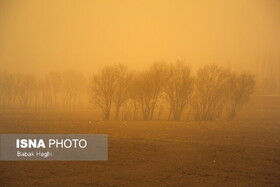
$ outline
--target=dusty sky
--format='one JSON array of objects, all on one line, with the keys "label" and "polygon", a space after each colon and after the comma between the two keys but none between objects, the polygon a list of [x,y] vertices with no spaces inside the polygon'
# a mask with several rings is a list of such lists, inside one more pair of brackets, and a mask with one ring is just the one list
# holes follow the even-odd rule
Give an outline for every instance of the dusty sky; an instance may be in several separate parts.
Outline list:
[{"label": "dusty sky", "polygon": [[75,69],[87,73],[91,72],[107,64],[124,63],[136,69],[144,67],[155,61],[165,61],[170,62],[182,59],[193,66],[200,64],[215,63],[232,64],[236,67],[242,66],[247,68],[259,60],[270,58],[279,58],[280,54],[280,0],[274,0],[151,0],[143,0],[139,1],[127,0],[84,0],[80,1],[62,0],[0,0],[0,71],[29,72],[43,72],[56,70]]}]

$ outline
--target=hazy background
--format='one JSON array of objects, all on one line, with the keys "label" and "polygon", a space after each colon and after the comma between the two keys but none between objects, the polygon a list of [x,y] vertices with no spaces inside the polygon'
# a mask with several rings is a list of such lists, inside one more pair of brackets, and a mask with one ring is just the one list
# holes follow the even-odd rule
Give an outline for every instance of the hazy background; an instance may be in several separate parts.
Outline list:
[{"label": "hazy background", "polygon": [[57,70],[73,69],[88,73],[106,65],[118,63],[127,64],[133,68],[139,68],[146,67],[154,61],[162,61],[173,62],[179,59],[184,59],[193,66],[210,63],[224,64],[245,69],[258,62],[268,62],[276,61],[279,65],[280,41],[280,1],[274,0],[243,0],[225,1],[215,0],[211,1],[203,0],[190,1],[182,0],[171,1],[165,0],[128,1],[122,0],[116,1],[94,0],[73,1],[65,0],[46,0],[42,1],[32,0],[19,1],[0,0],[0,57],[1,71],[39,73]]}]

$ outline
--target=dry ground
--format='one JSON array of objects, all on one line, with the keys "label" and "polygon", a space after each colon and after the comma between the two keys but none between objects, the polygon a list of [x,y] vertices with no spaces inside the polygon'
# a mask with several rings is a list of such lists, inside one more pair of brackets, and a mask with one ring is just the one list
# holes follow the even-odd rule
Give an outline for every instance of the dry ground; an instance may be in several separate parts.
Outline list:
[{"label": "dry ground", "polygon": [[0,186],[262,186],[280,186],[280,121],[260,118],[256,120],[240,120],[233,122],[220,121],[212,122],[194,122],[190,121],[178,122],[154,121],[150,122],[140,121],[119,122],[115,121],[105,122],[93,120],[90,114],[85,114],[81,112],[33,112],[0,112],[0,133],[71,133],[76,134],[81,133],[104,133],[109,135],[109,161],[91,162],[87,161],[81,162],[22,161],[18,162],[0,162]]}]

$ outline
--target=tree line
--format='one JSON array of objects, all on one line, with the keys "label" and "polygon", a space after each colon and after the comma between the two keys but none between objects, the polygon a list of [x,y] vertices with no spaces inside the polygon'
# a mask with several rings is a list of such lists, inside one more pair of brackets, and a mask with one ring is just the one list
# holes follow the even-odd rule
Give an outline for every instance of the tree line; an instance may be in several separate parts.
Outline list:
[{"label": "tree line", "polygon": [[61,72],[51,72],[40,78],[34,75],[30,74],[14,74],[7,72],[0,72],[0,109],[37,108],[74,108],[80,105],[81,100],[81,96],[85,89],[86,84],[86,80],[82,73],[72,70]]},{"label": "tree line", "polygon": [[211,65],[200,68],[195,77],[191,72],[191,68],[182,62],[178,62],[174,64],[155,63],[146,70],[135,72],[130,71],[127,66],[121,65],[109,66],[102,69],[92,77],[89,89],[90,102],[97,104],[102,111],[104,120],[108,120],[112,118],[111,114],[114,112],[114,119],[118,121],[121,108],[123,112],[122,119],[136,119],[151,120],[155,119],[155,112],[158,111],[158,117],[165,107],[168,111],[166,115],[168,120],[180,120],[184,112],[189,108],[189,114],[193,116],[195,120],[213,120],[220,119],[223,115],[230,119],[234,119],[237,113],[249,100],[254,91],[255,81],[253,75],[245,74],[238,74],[217,65]]},{"label": "tree line", "polygon": [[89,103],[95,108],[101,110],[104,120],[156,120],[160,119],[173,120],[181,120],[184,116],[190,117],[196,120],[215,120],[225,117],[229,119],[234,119],[240,110],[249,100],[254,91],[255,85],[255,80],[253,75],[247,74],[240,74],[233,72],[228,69],[215,65],[209,65],[198,69],[196,73],[192,72],[191,67],[181,62],[171,64],[161,63],[155,63],[145,70],[137,71],[132,71],[126,66],[121,64],[104,67],[88,79],[81,73],[77,71],[51,72],[38,79],[35,75],[21,74],[14,74],[6,72],[0,73],[0,106],[2,109],[29,108],[48,108],[77,109],[84,103]]}]

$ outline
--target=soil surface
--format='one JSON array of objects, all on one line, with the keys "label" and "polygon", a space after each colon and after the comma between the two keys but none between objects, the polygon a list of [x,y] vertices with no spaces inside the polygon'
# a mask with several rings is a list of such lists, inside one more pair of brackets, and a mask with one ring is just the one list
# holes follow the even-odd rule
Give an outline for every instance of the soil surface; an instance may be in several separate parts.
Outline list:
[{"label": "soil surface", "polygon": [[109,157],[108,161],[16,161],[0,161],[0,186],[132,186],[234,186],[280,186],[280,120],[239,120],[232,122],[225,121],[205,122],[197,122],[187,121],[177,122],[155,121],[112,121],[106,122],[93,120],[87,115],[82,115],[78,113],[41,113],[31,114],[27,112],[13,113],[2,112],[0,118],[0,134],[17,133],[58,134],[62,133],[71,134],[109,134]]}]

